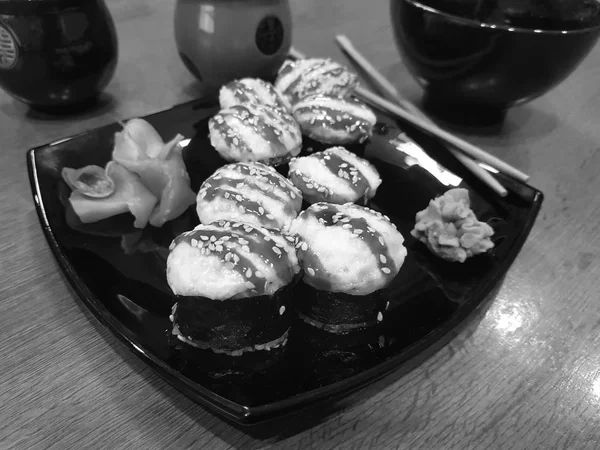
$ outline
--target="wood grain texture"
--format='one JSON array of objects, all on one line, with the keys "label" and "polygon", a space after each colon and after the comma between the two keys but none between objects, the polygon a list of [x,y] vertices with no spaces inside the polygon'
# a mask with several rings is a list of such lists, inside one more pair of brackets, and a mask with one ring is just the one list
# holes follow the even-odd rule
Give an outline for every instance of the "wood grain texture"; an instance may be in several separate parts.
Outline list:
[{"label": "wood grain texture", "polygon": [[[467,135],[470,140],[532,175],[531,183],[547,195],[540,217],[489,309],[465,328],[443,349],[404,377],[384,385],[368,399],[352,403],[323,419],[283,425],[283,438],[263,440],[222,421],[184,397],[152,373],[80,306],[58,269],[40,229],[27,180],[24,152],[30,147],[121,119],[158,111],[199,95],[198,85],[181,64],[176,52],[172,27],[173,2],[158,0],[107,0],[117,24],[121,55],[116,75],[106,91],[106,104],[99,110],[74,117],[59,119],[34,113],[0,92],[1,163],[0,168],[0,422],[0,449],[126,448],[131,449],[375,449],[600,449],[600,125],[600,48],[596,48],[580,68],[553,92],[525,106],[511,110],[502,128]],[[387,1],[335,0],[292,0],[295,46],[310,55],[342,58],[333,41],[334,34],[343,33],[411,100],[418,101],[421,92],[402,66],[392,39]]]}]

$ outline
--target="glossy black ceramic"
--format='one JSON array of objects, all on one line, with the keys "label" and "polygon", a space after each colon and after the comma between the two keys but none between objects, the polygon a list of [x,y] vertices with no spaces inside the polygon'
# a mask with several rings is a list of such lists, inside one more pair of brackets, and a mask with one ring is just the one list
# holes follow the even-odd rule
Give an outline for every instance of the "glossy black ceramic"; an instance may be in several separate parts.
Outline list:
[{"label": "glossy black ceramic", "polygon": [[0,0],[0,87],[12,96],[38,109],[60,111],[83,106],[97,98],[112,78],[117,64],[118,52],[117,38],[114,23],[103,0]]},{"label": "glossy black ceramic", "polygon": [[[574,13],[563,20],[537,16],[531,10],[515,11],[514,6],[545,2],[498,0],[479,1],[473,0],[390,0],[393,29],[403,62],[425,90],[427,106],[432,106],[439,112],[446,111],[448,118],[469,111],[500,112],[514,105],[529,101],[545,93],[565,79],[581,62],[596,43],[600,34],[598,3],[584,3],[592,9],[580,21]],[[513,14],[510,20],[504,15],[498,15],[498,8],[502,5]],[[477,5],[491,5],[490,10],[476,9]],[[566,0],[556,4],[574,3]],[[580,4],[588,0],[575,0]]]},{"label": "glossy black ceramic", "polygon": [[[67,203],[69,190],[59,175],[63,167],[79,167],[90,164],[104,165],[110,158],[114,134],[121,126],[114,124],[31,150],[28,154],[28,163],[34,199],[43,230],[62,270],[84,304],[139,357],[185,394],[226,418],[245,424],[274,418],[309,406],[330,404],[393,372],[397,376],[447,342],[456,328],[481,307],[490,291],[499,283],[522,246],[534,222],[542,201],[542,194],[529,186],[501,177],[510,192],[506,198],[500,198],[461,170],[461,166],[432,139],[407,128],[432,156],[464,178],[460,185],[469,188],[475,213],[494,227],[496,249],[465,264],[445,263],[432,255],[410,236],[416,212],[426,207],[429,200],[449,189],[413,157],[398,150],[395,141],[400,132],[391,120],[382,116],[372,139],[364,144],[347,148],[371,160],[380,172],[383,182],[370,206],[387,214],[406,238],[408,256],[399,274],[382,295],[391,302],[384,323],[368,330],[339,336],[319,329],[293,318],[287,346],[282,350],[229,357],[191,348],[172,338],[169,316],[174,299],[166,281],[165,268],[169,245],[174,236],[195,226],[198,222],[194,207],[161,229],[149,228],[142,231],[133,228],[131,217],[125,215],[84,226],[77,221]],[[183,151],[194,191],[223,161],[208,142],[207,119],[218,109],[193,101],[147,117],[166,140],[178,132],[192,139]],[[314,142],[305,141],[305,150],[318,147]],[[285,174],[287,166],[279,168]]]}]

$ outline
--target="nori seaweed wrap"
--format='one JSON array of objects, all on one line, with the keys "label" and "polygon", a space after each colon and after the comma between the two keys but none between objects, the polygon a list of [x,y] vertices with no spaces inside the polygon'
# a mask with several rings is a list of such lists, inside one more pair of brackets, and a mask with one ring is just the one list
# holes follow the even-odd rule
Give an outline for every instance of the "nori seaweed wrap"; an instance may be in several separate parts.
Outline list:
[{"label": "nori seaweed wrap", "polygon": [[167,281],[178,299],[172,311],[173,332],[180,340],[196,347],[236,356],[249,351],[268,350],[282,346],[286,343],[290,320],[291,289],[299,271],[298,263],[294,249],[294,239],[278,231],[255,227],[250,224],[223,220],[211,225],[201,225],[176,237],[170,247],[170,252],[167,262]]},{"label": "nori seaweed wrap", "polygon": [[301,318],[319,328],[337,333],[350,331],[371,326],[383,321],[388,305],[380,291],[390,284],[399,271],[407,252],[403,244],[404,238],[388,218],[374,210],[350,203],[340,205],[317,202],[301,213],[292,225],[291,232],[297,236],[296,250],[303,274],[302,296],[298,296],[296,307]]}]

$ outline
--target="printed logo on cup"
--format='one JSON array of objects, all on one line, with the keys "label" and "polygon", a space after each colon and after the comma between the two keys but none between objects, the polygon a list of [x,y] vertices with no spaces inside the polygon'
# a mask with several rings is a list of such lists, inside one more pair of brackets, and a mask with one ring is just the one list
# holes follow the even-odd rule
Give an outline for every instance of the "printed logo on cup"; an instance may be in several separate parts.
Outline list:
[{"label": "printed logo on cup", "polygon": [[13,35],[11,31],[2,23],[0,23],[0,69],[9,69],[13,67],[16,63],[18,58],[18,50],[16,40]]},{"label": "printed logo on cup", "polygon": [[284,31],[282,23],[277,16],[271,16],[264,17],[260,22],[257,29],[255,38],[258,49],[265,55],[271,55],[276,53],[281,47],[283,43]]}]

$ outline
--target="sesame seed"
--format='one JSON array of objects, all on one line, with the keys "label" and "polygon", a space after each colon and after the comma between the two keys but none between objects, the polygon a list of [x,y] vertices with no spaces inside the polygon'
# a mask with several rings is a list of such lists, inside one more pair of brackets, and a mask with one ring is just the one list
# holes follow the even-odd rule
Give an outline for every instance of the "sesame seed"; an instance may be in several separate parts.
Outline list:
[{"label": "sesame seed", "polygon": [[279,314],[282,315],[283,315],[286,309],[284,305],[282,305],[279,310]]},{"label": "sesame seed", "polygon": [[209,239],[208,236],[202,235],[200,237],[201,240],[206,241]]},{"label": "sesame seed", "polygon": [[387,311],[389,307],[390,302],[388,300],[386,303],[385,310]]},{"label": "sesame seed", "polygon": [[386,267],[382,267],[381,270],[384,274],[390,274],[391,272],[391,270],[390,269]]},{"label": "sesame seed", "polygon": [[380,235],[378,239],[378,240],[381,245],[384,246],[385,244],[385,243],[382,237]]},{"label": "sesame seed", "polygon": [[387,259],[385,255],[381,254],[380,254],[379,258],[381,262],[382,263],[386,263],[387,261]]},{"label": "sesame seed", "polygon": [[315,270],[309,267],[307,269],[308,274],[312,276],[314,276],[316,272],[315,271]]},{"label": "sesame seed", "polygon": [[248,268],[245,273],[245,275],[247,278],[251,278],[252,276],[252,270],[249,268]]},{"label": "sesame seed", "polygon": [[273,250],[276,254],[280,255],[282,254],[280,249],[278,248],[280,247],[274,246],[272,248]]},{"label": "sesame seed", "polygon": [[264,274],[260,271],[256,270],[254,274],[256,276],[254,277],[260,278],[264,278]]},{"label": "sesame seed", "polygon": [[377,319],[377,321],[381,322],[383,319],[383,314],[380,312],[378,312]]}]

